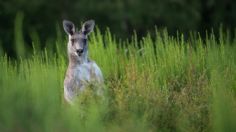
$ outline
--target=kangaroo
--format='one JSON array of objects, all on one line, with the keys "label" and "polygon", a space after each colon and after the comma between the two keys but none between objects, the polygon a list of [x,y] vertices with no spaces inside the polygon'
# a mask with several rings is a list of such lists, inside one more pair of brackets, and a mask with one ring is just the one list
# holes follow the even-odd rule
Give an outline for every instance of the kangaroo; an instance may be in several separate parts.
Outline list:
[{"label": "kangaroo", "polygon": [[80,31],[76,31],[75,25],[70,21],[66,20],[63,20],[63,27],[68,36],[69,36],[69,40],[67,46],[67,50],[68,54],[69,62],[64,82],[64,97],[67,102],[71,104],[73,104],[74,99],[90,84],[103,84],[103,76],[101,71],[97,64],[89,59],[88,58],[88,36],[93,30],[95,24],[94,20],[90,20],[85,22],[82,26],[81,30]]}]

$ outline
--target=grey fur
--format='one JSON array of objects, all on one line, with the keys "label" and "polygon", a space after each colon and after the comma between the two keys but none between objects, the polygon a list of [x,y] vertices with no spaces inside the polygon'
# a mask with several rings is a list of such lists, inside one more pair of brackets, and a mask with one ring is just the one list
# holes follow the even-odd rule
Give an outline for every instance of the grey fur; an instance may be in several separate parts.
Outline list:
[{"label": "grey fur", "polygon": [[65,32],[69,35],[69,39],[67,47],[68,56],[69,60],[69,64],[67,70],[64,82],[64,96],[66,100],[70,103],[73,103],[75,97],[79,95],[86,87],[88,85],[92,83],[96,84],[100,84],[99,85],[103,83],[103,78],[102,73],[100,69],[94,61],[90,61],[88,58],[88,42],[87,37],[93,30],[95,23],[93,20],[86,21],[82,26],[82,29],[78,32],[75,31],[75,27],[73,23],[67,20],[63,20],[63,25]]}]

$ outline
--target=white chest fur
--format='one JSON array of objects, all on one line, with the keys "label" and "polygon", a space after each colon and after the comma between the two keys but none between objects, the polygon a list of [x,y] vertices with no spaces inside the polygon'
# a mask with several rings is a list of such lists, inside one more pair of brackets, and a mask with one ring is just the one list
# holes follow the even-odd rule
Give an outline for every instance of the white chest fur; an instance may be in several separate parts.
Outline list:
[{"label": "white chest fur", "polygon": [[74,71],[73,75],[74,74],[75,79],[79,81],[83,81],[88,82],[97,81],[99,82],[103,80],[101,71],[99,67],[98,67],[96,63],[92,62],[87,62],[89,63],[84,63],[75,67]]},{"label": "white chest fur", "polygon": [[65,79],[64,85],[64,89],[65,99],[70,102],[72,102],[73,98],[86,88],[87,85],[91,83],[95,83],[99,84],[103,83],[103,76],[100,69],[95,62],[87,62],[89,63],[84,63],[76,66],[69,70]]},{"label": "white chest fur", "polygon": [[83,81],[88,82],[91,80],[91,76],[93,68],[91,65],[92,64],[87,63],[83,63],[85,64],[80,65],[76,67],[75,67],[73,75],[75,78],[75,80],[79,81]]}]

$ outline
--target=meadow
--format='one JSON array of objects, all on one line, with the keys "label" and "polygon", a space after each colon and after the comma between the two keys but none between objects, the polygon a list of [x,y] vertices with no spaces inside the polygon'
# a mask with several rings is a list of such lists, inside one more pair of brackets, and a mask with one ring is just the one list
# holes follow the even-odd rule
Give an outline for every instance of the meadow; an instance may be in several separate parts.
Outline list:
[{"label": "meadow", "polygon": [[31,34],[33,49],[29,50],[25,45],[21,29],[21,23],[16,21],[15,26],[15,42],[14,45],[17,58],[9,58],[7,54],[0,50],[0,131],[35,131],[33,132],[52,131],[113,131],[117,132],[124,131],[195,131],[236,131],[236,38],[229,34],[219,31],[207,33],[203,39],[196,33],[190,33],[190,37],[186,39],[183,34],[179,33],[175,36],[170,36],[166,30],[160,30],[156,29],[155,35],[148,35],[139,40],[134,32],[131,40],[123,41],[117,38],[108,30],[102,34],[98,29],[89,37],[89,57],[99,65],[104,75],[105,81],[105,93],[103,97],[97,97],[93,91],[93,87],[88,87],[86,91],[81,95],[73,106],[67,104],[63,99],[63,81],[68,62],[66,50],[67,41],[66,34],[58,30],[56,38],[51,41],[47,41],[44,48],[40,48],[40,41],[36,33]]}]

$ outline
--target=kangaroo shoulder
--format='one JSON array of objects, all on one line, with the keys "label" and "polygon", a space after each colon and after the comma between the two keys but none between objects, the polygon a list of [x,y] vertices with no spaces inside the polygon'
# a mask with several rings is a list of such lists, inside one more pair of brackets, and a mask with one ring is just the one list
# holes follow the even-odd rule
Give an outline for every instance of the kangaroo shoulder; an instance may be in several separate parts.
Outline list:
[{"label": "kangaroo shoulder", "polygon": [[91,68],[94,70],[100,70],[99,66],[97,65],[95,61],[90,61]]},{"label": "kangaroo shoulder", "polygon": [[97,64],[95,63],[97,62],[91,61],[90,60],[91,69],[93,74],[98,77],[102,78],[103,76],[101,70]]}]

